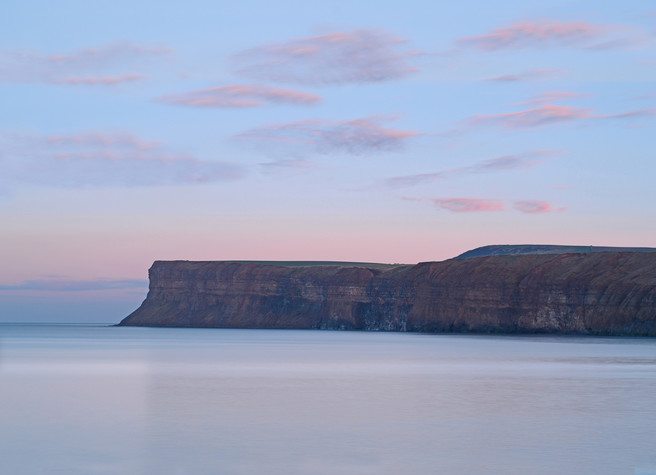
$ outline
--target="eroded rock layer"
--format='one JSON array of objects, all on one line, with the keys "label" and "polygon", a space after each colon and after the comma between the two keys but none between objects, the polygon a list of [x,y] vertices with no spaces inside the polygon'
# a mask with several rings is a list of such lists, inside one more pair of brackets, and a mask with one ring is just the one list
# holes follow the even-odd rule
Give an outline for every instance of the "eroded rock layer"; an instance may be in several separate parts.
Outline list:
[{"label": "eroded rock layer", "polygon": [[656,253],[604,252],[586,253],[492,256],[422,263],[415,265],[380,266],[365,264],[301,265],[289,263],[158,261],[149,270],[150,286],[147,298],[138,309],[122,321],[120,325],[243,328],[329,329],[435,332],[563,333],[656,336]]}]

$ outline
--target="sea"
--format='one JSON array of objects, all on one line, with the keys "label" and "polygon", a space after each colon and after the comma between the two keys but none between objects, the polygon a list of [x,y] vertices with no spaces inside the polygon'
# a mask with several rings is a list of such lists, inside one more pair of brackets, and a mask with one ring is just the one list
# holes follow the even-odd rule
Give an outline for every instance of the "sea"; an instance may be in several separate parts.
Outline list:
[{"label": "sea", "polygon": [[656,475],[656,339],[549,336],[503,336],[317,331],[143,328],[90,325],[0,324],[0,474],[240,474],[284,475],[559,474],[625,474]]}]

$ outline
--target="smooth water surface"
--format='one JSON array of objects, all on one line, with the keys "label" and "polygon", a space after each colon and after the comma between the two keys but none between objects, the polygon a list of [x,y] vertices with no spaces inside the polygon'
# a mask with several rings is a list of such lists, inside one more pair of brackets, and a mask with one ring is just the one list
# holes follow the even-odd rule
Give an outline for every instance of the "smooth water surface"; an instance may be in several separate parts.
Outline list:
[{"label": "smooth water surface", "polygon": [[310,331],[127,328],[67,325],[4,325],[0,325],[0,473],[125,474],[489,474],[656,474],[656,339],[472,336]]}]

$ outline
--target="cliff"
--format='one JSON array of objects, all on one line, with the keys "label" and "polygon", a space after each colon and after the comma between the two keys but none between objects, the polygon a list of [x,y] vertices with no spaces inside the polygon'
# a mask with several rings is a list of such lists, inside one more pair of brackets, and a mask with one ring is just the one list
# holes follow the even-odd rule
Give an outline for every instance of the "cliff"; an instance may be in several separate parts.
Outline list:
[{"label": "cliff", "polygon": [[347,263],[320,264],[292,263],[156,261],[149,271],[150,287],[147,298],[137,310],[123,320],[120,325],[243,328],[333,329],[434,332],[559,333],[656,336],[656,253],[620,252],[608,251],[588,253],[497,255],[406,265],[378,265]]}]

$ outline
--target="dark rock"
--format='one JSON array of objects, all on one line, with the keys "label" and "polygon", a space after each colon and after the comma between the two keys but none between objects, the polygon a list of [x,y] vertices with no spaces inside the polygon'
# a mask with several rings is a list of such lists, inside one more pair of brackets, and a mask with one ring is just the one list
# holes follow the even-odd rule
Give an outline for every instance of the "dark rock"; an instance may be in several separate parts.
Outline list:
[{"label": "dark rock", "polygon": [[542,333],[656,336],[656,253],[622,252],[605,251],[588,253],[504,255],[421,263],[416,265],[379,265],[344,263],[313,265],[309,263],[287,263],[156,261],[150,269],[150,288],[147,298],[138,309],[122,321],[119,325],[244,328],[332,329],[432,332]]}]

